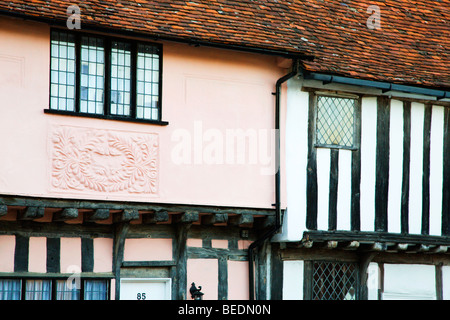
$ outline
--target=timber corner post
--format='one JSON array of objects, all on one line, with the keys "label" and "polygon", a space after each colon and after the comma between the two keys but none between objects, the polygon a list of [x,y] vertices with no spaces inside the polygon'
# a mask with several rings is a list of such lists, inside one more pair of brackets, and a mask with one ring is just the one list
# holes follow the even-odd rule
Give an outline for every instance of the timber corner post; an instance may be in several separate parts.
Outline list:
[{"label": "timber corner post", "polygon": [[199,220],[199,213],[196,211],[187,211],[179,215],[177,215],[174,220],[175,224],[175,238],[176,238],[174,251],[175,251],[176,270],[174,271],[173,292],[172,297],[176,300],[186,300],[187,284],[187,243],[188,233],[192,225],[192,223]]},{"label": "timber corner post", "polygon": [[129,225],[130,221],[139,217],[139,211],[131,209],[130,210],[126,209],[123,212],[114,216],[113,243],[113,262],[112,260],[113,273],[115,277],[115,300],[120,300],[120,272],[121,266],[123,261],[124,253],[125,240],[129,229]]}]

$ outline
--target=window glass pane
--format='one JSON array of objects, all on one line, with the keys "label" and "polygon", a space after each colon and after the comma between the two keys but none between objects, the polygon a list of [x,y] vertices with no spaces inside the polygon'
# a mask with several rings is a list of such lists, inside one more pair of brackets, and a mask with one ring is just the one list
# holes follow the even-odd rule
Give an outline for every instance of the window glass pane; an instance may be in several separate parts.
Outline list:
[{"label": "window glass pane", "polygon": [[[56,31],[52,31],[51,36],[51,67],[50,80],[51,84],[50,101],[50,108],[58,110],[74,111],[74,96],[70,97],[67,93],[68,90],[75,91],[75,85],[73,79],[75,79],[75,40],[73,35],[65,32]],[[52,88],[56,86],[56,90]]]},{"label": "window glass pane", "polygon": [[359,274],[357,265],[350,263],[326,262],[319,262],[315,261],[313,265],[312,294],[312,300],[356,300],[358,295],[357,288],[358,290],[358,276]]},{"label": "window glass pane", "polygon": [[111,85],[110,100],[111,106],[110,113],[116,115],[130,116],[130,102],[129,95],[126,94],[130,87],[131,77],[131,45],[128,43],[117,42],[113,41],[111,45]]},{"label": "window glass pane", "polygon": [[106,300],[107,298],[107,281],[105,280],[85,280],[84,295],[84,299],[87,300]]},{"label": "window glass pane", "polygon": [[79,286],[80,286],[79,282],[74,279],[72,280],[74,281],[66,280],[57,280],[56,297],[57,300],[79,300],[80,298],[80,290]]},{"label": "window glass pane", "polygon": [[89,36],[83,36],[81,43],[81,73],[80,96],[80,112],[98,114],[103,114],[103,108],[104,94],[103,90],[104,86],[104,48],[103,39]]},{"label": "window glass pane", "polygon": [[159,118],[159,95],[158,84],[160,76],[159,71],[159,58],[158,49],[155,47],[150,45],[138,44],[137,67],[137,101],[136,116],[141,119],[158,120]]},{"label": "window glass pane", "polygon": [[21,280],[9,279],[0,279],[0,300],[20,300],[21,298]]},{"label": "window glass pane", "polygon": [[339,146],[352,147],[354,143],[353,139],[354,133],[354,112],[356,100],[348,98],[321,96],[317,96],[316,140],[317,144],[327,146]]},{"label": "window glass pane", "polygon": [[51,280],[27,280],[26,283],[26,288],[25,299],[28,300],[50,300],[51,298]]}]

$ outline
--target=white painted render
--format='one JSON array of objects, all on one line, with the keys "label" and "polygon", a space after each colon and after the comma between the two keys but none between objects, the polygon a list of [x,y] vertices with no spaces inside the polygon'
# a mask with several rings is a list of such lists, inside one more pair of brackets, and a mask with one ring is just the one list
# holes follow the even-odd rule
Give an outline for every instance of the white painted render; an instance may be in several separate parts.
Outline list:
[{"label": "white painted render", "polygon": [[440,106],[433,106],[432,109],[431,130],[430,143],[430,217],[430,235],[440,235],[442,222],[441,216],[442,214],[442,197],[443,175],[443,139],[444,111],[444,107]]},{"label": "white painted render", "polygon": [[375,187],[376,143],[376,133],[377,125],[376,121],[377,113],[377,98],[363,98],[361,104],[361,187],[360,191],[361,211],[361,231],[374,231],[375,211]]},{"label": "white painted render", "polygon": [[367,282],[368,296],[368,300],[378,300],[378,291],[380,287],[379,267],[377,263],[370,263],[367,270]]},{"label": "white painted render", "polygon": [[300,260],[291,261],[289,260],[283,262],[283,293],[282,300],[302,300],[303,298],[304,262]]},{"label": "white painted render", "polygon": [[352,151],[348,150],[339,150],[339,168],[338,187],[337,210],[337,230],[351,230],[351,179],[352,155]]},{"label": "white painted render", "polygon": [[401,210],[402,188],[403,164],[403,103],[398,100],[392,100],[391,104],[390,125],[390,146],[389,179],[388,202],[388,232],[401,233]]},{"label": "white painted render", "polygon": [[317,226],[318,230],[328,230],[329,204],[329,197],[330,163],[330,149],[326,148],[317,148],[316,154],[317,160],[317,174],[318,196],[318,201]]},{"label": "white painted render", "polygon": [[442,273],[443,291],[443,300],[450,300],[450,266],[443,266],[442,269]]},{"label": "white painted render", "polygon": [[422,194],[422,183],[423,161],[423,137],[424,115],[424,105],[417,103],[411,103],[411,146],[410,153],[410,183],[409,206],[409,233],[420,234],[421,232]]},{"label": "white painted render", "polygon": [[403,264],[384,264],[384,288],[382,296],[383,300],[436,300],[435,265]]}]

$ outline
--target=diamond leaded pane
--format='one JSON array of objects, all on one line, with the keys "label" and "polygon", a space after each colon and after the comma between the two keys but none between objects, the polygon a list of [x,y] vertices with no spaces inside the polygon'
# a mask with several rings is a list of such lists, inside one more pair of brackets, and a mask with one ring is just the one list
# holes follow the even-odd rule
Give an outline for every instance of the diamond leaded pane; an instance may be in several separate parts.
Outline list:
[{"label": "diamond leaded pane", "polygon": [[356,264],[347,263],[325,262],[314,262],[313,269],[312,300],[356,300],[358,284],[358,269]]},{"label": "diamond leaded pane", "polygon": [[317,101],[316,135],[316,140],[317,144],[327,146],[337,146],[352,147],[354,143],[353,141],[354,131],[354,119],[355,99],[338,97],[318,96]]}]

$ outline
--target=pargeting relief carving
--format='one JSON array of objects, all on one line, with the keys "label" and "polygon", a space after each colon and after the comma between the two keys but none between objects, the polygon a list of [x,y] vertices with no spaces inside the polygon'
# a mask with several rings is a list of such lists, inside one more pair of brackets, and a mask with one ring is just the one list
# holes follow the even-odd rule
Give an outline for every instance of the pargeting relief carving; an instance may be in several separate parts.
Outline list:
[{"label": "pargeting relief carving", "polygon": [[52,133],[51,141],[52,145],[52,164],[51,183],[54,188],[61,190],[91,191],[117,193],[157,194],[158,181],[158,157],[159,147],[157,134],[141,134],[104,130],[69,127],[57,127]]}]

